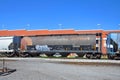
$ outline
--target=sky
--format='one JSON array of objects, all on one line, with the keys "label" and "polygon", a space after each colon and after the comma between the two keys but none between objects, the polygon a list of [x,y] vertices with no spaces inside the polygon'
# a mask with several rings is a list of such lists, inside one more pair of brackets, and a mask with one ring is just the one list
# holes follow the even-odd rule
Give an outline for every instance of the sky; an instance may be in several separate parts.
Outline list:
[{"label": "sky", "polygon": [[116,30],[120,29],[120,0],[0,0],[0,30],[5,30],[3,29],[12,30],[22,29],[31,30],[41,30],[46,29],[50,30],[63,29],[85,30],[103,29],[104,30]]}]

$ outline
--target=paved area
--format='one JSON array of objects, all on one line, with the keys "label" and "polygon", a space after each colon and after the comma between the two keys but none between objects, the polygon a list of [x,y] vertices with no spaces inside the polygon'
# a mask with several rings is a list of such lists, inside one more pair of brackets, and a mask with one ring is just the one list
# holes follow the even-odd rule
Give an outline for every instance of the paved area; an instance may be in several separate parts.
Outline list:
[{"label": "paved area", "polygon": [[52,61],[56,62],[54,61],[59,62],[89,62],[102,63],[113,63],[120,64],[120,60],[109,60],[95,59],[64,59],[60,58],[62,59],[58,58],[12,58],[2,57],[4,58],[0,58],[0,60],[4,60],[2,59],[9,60],[43,60],[48,61]]},{"label": "paved area", "polygon": [[[56,61],[52,60],[52,61],[44,59],[29,59],[25,58],[27,59],[20,59],[13,61],[15,60],[8,61],[4,64],[8,65],[6,66],[13,69],[17,69],[17,71],[13,73],[12,73],[9,75],[4,76],[0,76],[0,80],[91,80],[89,79],[94,80],[120,80],[120,66],[118,65],[98,65],[96,64],[92,65],[94,64],[88,65],[80,64],[76,65],[76,64],[63,63],[60,61]],[[0,63],[2,63],[1,60]]]}]

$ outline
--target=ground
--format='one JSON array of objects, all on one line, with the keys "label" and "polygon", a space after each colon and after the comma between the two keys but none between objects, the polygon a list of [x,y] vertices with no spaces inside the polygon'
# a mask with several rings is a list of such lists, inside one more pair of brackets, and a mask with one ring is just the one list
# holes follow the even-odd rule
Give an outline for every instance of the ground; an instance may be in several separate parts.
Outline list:
[{"label": "ground", "polygon": [[[70,63],[69,65],[69,63],[53,61],[42,59],[22,59],[20,60],[10,61],[6,61],[6,66],[13,69],[17,69],[17,71],[8,75],[4,76],[0,76],[0,80],[120,80],[120,65],[113,65],[115,64],[110,65],[88,64],[89,65],[83,64],[76,64]],[[2,63],[0,60],[0,65],[1,67]]]}]

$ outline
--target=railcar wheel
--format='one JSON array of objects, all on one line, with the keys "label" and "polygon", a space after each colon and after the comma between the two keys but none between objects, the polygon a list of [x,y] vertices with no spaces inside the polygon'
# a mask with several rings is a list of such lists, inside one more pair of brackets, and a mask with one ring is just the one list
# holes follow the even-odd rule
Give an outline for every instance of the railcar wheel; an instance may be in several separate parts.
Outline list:
[{"label": "railcar wheel", "polygon": [[26,57],[30,57],[32,56],[28,53],[27,53],[23,56]]},{"label": "railcar wheel", "polygon": [[96,57],[97,59],[101,59],[101,54],[97,54]]},{"label": "railcar wheel", "polygon": [[86,58],[90,59],[91,58],[91,54],[86,54]]},{"label": "railcar wheel", "polygon": [[112,60],[116,57],[113,55],[108,55],[108,59],[112,59]]},{"label": "railcar wheel", "polygon": [[12,53],[7,56],[8,57],[19,57],[14,53]]}]

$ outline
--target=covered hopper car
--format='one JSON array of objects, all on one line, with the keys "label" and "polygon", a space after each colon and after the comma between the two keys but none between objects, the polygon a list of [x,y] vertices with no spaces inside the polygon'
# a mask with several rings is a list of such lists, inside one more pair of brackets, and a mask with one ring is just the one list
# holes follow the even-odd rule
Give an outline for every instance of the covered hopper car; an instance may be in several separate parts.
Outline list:
[{"label": "covered hopper car", "polygon": [[56,54],[54,53],[59,53],[63,55],[64,56],[68,55],[70,53],[77,53],[79,55],[87,53],[98,53],[99,55],[101,54],[99,49],[96,50],[96,35],[47,35],[45,36],[31,36],[23,37],[21,40],[21,50],[26,52],[33,53],[45,53],[49,55]]},{"label": "covered hopper car", "polygon": [[[9,37],[0,37],[0,52],[1,54],[0,55],[4,54],[6,55],[12,53],[13,53],[14,49],[13,48],[13,38],[15,37],[11,36]],[[5,53],[6,53],[7,54],[5,54]]]}]

